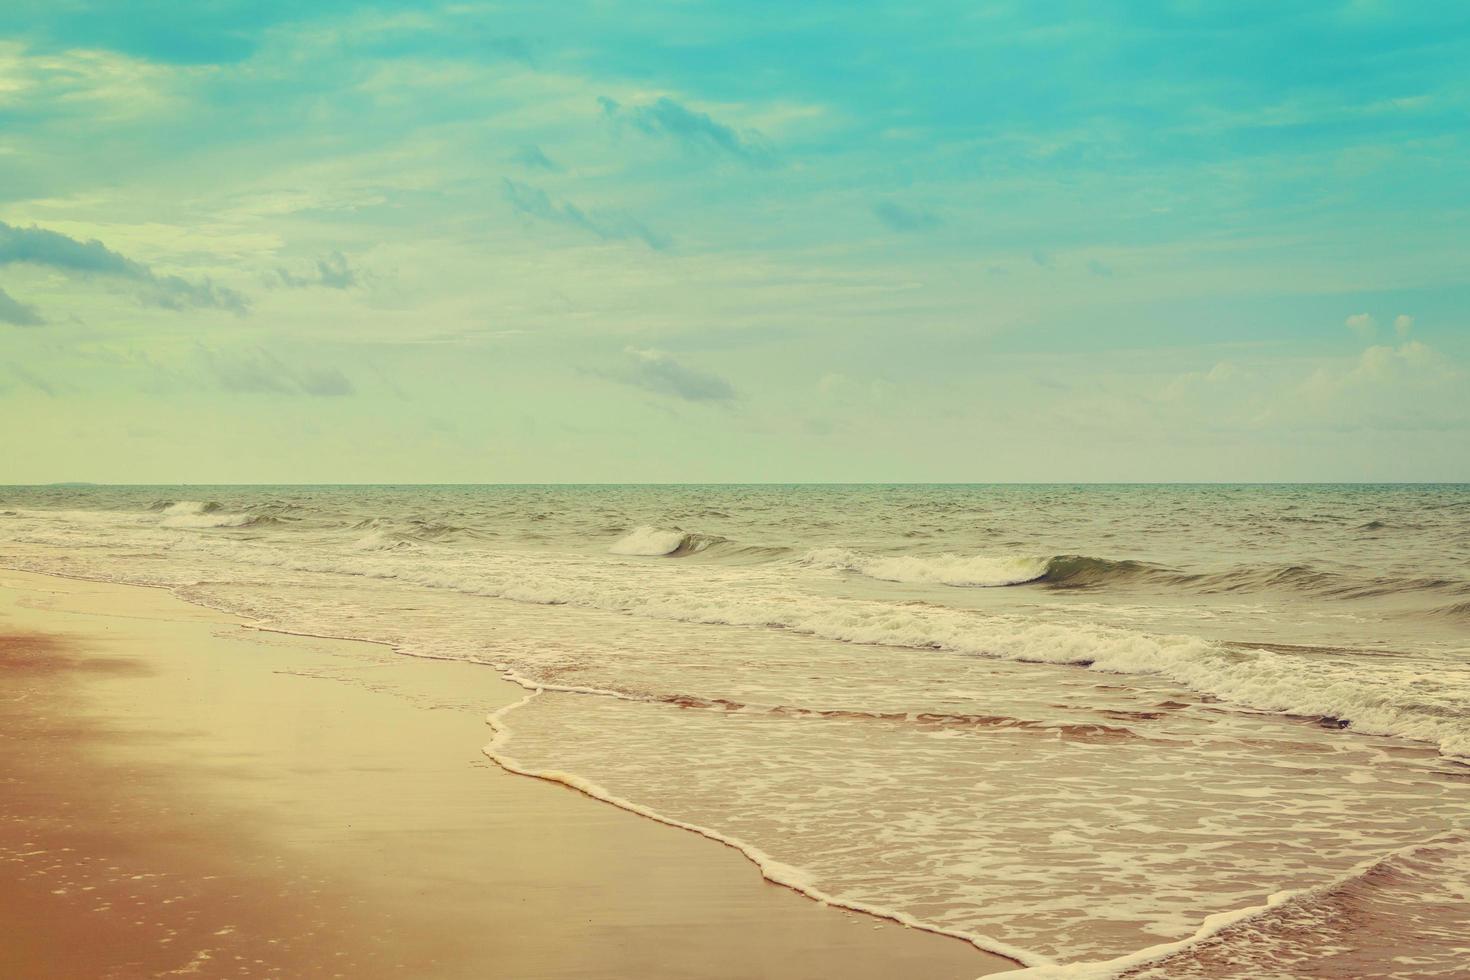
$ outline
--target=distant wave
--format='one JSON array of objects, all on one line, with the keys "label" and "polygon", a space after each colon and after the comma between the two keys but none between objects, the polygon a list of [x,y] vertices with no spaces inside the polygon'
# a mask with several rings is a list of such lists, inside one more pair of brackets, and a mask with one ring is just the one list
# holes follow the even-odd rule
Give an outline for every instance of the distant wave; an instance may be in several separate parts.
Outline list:
[{"label": "distant wave", "polygon": [[1359,599],[1422,592],[1464,593],[1466,582],[1443,578],[1388,576],[1357,578],[1303,564],[1286,565],[1244,566],[1218,573],[1186,575],[1179,576],[1175,584],[1191,586],[1204,593],[1241,593],[1286,590],[1329,599]]},{"label": "distant wave", "polygon": [[159,500],[150,505],[149,510],[159,512],[167,516],[175,516],[196,515],[215,512],[221,509],[219,502],[211,501],[179,500],[181,501]]},{"label": "distant wave", "polygon": [[[1437,592],[1455,595],[1470,594],[1470,587],[1463,581],[1441,578],[1384,576],[1371,578],[1354,578],[1306,565],[1243,566],[1219,572],[1190,572],[1134,560],[1119,560],[1083,555],[1026,556],[1022,555],[875,555],[842,548],[823,548],[807,552],[795,561],[810,568],[849,572],[876,580],[908,584],[936,584],[956,587],[989,588],[1035,584],[1060,589],[1083,589],[1133,583],[1213,594],[1289,591],[1330,599],[1360,599],[1399,594]],[[1466,603],[1440,610],[1440,615],[1464,615]]]},{"label": "distant wave", "polygon": [[160,523],[164,527],[196,529],[242,527],[257,525],[268,520],[248,513],[207,513],[203,514],[181,514],[164,518]]},{"label": "distant wave", "polygon": [[609,547],[609,553],[618,555],[660,557],[680,557],[701,552],[713,545],[726,541],[722,537],[689,532],[676,528],[661,528],[645,525],[635,529]]},{"label": "distant wave", "polygon": [[873,579],[909,584],[939,584],[957,587],[989,588],[1043,582],[1059,587],[1085,587],[1154,573],[1169,574],[1166,570],[1134,561],[1119,561],[1080,555],[1038,556],[966,556],[946,554],[928,556],[908,555],[881,556],[837,548],[826,548],[807,552],[797,562],[809,567],[853,572]]},{"label": "distant wave", "polygon": [[358,550],[386,550],[410,548],[426,543],[445,542],[461,538],[480,536],[459,525],[419,518],[397,519],[382,517],[363,518],[349,526],[347,530],[367,532],[353,542],[353,547]]},{"label": "distant wave", "polygon": [[1037,580],[1047,573],[1049,559],[1030,557],[961,556],[952,554],[929,556],[902,555],[880,556],[839,548],[824,548],[810,551],[798,559],[798,563],[813,568],[851,572],[878,580],[911,584],[940,584],[961,587],[995,587],[1021,584]]},{"label": "distant wave", "polygon": [[270,519],[246,513],[226,513],[221,511],[221,505],[213,501],[165,501],[156,502],[150,509],[162,514],[160,525],[165,527],[187,529],[201,529],[251,526]]},{"label": "distant wave", "polygon": [[1444,618],[1452,620],[1458,620],[1470,623],[1470,601],[1463,601],[1441,607],[1432,611],[1430,615],[1440,618]]}]

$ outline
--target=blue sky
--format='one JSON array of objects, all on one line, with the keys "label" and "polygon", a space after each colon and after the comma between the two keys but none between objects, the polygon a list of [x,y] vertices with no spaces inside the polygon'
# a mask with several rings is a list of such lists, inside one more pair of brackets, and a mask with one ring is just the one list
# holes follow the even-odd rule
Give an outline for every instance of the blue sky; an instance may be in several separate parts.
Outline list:
[{"label": "blue sky", "polygon": [[1470,5],[1442,3],[674,3],[12,2],[0,10],[0,482],[1236,480],[1469,480],[1470,470]]}]

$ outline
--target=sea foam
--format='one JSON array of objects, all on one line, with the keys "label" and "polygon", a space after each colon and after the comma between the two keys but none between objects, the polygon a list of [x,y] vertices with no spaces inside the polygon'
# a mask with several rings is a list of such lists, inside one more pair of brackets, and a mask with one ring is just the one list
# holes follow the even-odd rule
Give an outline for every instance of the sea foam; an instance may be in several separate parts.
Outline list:
[{"label": "sea foam", "polygon": [[854,572],[875,579],[900,583],[921,584],[939,584],[962,587],[999,587],[1033,582],[1047,573],[1049,559],[1029,556],[965,556],[946,554],[929,556],[907,555],[877,556],[841,548],[824,548],[810,551],[797,560],[799,564],[812,568]]},{"label": "sea foam", "polygon": [[698,553],[723,540],[717,537],[689,532],[676,528],[668,529],[645,525],[635,529],[611,545],[608,550],[611,554],[630,556],[679,556]]}]

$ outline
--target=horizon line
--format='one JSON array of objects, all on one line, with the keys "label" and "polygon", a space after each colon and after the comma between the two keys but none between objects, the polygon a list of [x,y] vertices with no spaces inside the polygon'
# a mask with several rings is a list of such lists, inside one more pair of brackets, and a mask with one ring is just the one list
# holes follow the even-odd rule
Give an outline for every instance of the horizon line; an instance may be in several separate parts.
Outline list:
[{"label": "horizon line", "polygon": [[678,482],[648,481],[534,481],[478,482],[259,482],[240,483],[220,482],[144,482],[56,481],[41,483],[0,483],[2,489],[53,489],[187,487],[283,487],[306,488],[339,487],[412,488],[453,487],[840,487],[912,487],[1087,486],[1217,486],[1221,487],[1278,486],[1328,486],[1351,487],[1386,486],[1470,486],[1470,480],[1169,480],[1147,481],[1067,480],[928,481],[700,481]]}]

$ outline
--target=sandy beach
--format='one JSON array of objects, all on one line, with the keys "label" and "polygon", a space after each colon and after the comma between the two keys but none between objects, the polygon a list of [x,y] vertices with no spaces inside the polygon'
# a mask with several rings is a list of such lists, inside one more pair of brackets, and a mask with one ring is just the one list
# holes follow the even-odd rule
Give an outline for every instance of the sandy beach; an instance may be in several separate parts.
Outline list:
[{"label": "sandy beach", "polygon": [[588,799],[565,787],[503,773],[484,757],[485,715],[525,693],[482,666],[408,659],[378,645],[264,633],[156,590],[0,572],[0,732],[0,913],[7,925],[0,971],[6,977],[270,976],[413,977],[972,977],[1013,967],[960,941],[827,907],[767,882],[734,850]]}]

